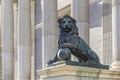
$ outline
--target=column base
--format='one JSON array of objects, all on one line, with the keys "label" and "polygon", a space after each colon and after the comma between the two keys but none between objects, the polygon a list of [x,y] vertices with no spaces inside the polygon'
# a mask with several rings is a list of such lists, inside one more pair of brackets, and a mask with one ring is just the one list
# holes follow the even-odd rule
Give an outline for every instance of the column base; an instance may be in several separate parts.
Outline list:
[{"label": "column base", "polygon": [[120,71],[120,61],[116,61],[111,64],[111,69],[109,70],[115,70]]}]

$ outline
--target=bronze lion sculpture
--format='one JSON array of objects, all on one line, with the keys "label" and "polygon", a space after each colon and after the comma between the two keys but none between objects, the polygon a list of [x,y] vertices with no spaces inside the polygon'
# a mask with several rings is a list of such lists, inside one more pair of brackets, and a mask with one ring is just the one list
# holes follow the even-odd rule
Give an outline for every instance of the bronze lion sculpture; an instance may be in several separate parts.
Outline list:
[{"label": "bronze lion sculpture", "polygon": [[65,15],[64,17],[59,19],[58,21],[59,25],[59,33],[58,46],[58,50],[54,58],[54,59],[49,61],[48,64],[52,64],[58,61],[64,60],[66,61],[70,60],[71,56],[70,56],[71,54],[75,56],[80,61],[78,62],[85,63],[89,63],[91,62],[100,63],[99,59],[97,55],[88,45],[82,38],[78,36],[78,29],[76,25],[76,20],[69,16],[70,15]]}]

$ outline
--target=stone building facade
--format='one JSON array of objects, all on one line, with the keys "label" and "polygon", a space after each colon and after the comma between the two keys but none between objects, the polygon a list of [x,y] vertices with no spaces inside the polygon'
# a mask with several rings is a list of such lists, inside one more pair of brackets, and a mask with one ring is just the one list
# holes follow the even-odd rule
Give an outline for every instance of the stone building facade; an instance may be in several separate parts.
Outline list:
[{"label": "stone building facade", "polygon": [[[58,27],[57,20],[60,16],[61,17],[66,14],[71,15],[72,17],[76,19],[79,30],[80,35],[90,46],[98,55],[102,64],[108,64],[110,67],[112,63],[113,69],[119,70],[120,62],[119,64],[120,56],[120,35],[119,37],[120,31],[120,14],[120,0],[0,0],[0,54],[0,80],[39,80],[39,76],[36,71],[41,69],[45,67],[45,65],[48,61],[50,59],[53,57],[56,51],[57,47],[58,30],[57,25]],[[75,60],[74,57],[73,60]]]}]

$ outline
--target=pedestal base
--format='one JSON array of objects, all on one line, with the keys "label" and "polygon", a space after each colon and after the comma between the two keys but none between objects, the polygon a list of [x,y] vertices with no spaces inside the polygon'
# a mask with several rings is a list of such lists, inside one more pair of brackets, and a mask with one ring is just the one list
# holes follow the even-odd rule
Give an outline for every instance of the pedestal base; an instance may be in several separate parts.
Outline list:
[{"label": "pedestal base", "polygon": [[99,69],[93,68],[83,67],[71,65],[64,64],[60,63],[62,64],[51,66],[52,67],[46,67],[46,69],[40,70],[37,72],[39,73],[42,80],[120,80],[120,72],[118,71],[112,71],[103,69]]}]

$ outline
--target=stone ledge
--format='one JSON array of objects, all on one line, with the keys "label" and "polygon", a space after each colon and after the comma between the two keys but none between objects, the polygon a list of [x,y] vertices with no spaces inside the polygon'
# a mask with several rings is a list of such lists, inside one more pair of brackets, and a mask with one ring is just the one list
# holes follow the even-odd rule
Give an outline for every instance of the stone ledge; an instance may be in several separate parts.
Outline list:
[{"label": "stone ledge", "polygon": [[[54,78],[52,77],[56,78],[55,77],[66,76],[71,76],[84,77],[95,78],[102,79],[100,78],[105,79],[109,79],[107,80],[111,79],[110,80],[120,79],[120,71],[105,70],[103,69],[90,68],[86,67],[75,66],[62,64],[61,65],[51,66],[53,67],[48,67],[45,69],[37,71],[38,73],[39,74],[40,74],[41,79],[45,79],[48,80],[46,79],[50,80],[47,78]],[[56,80],[58,79],[54,79]]]}]

